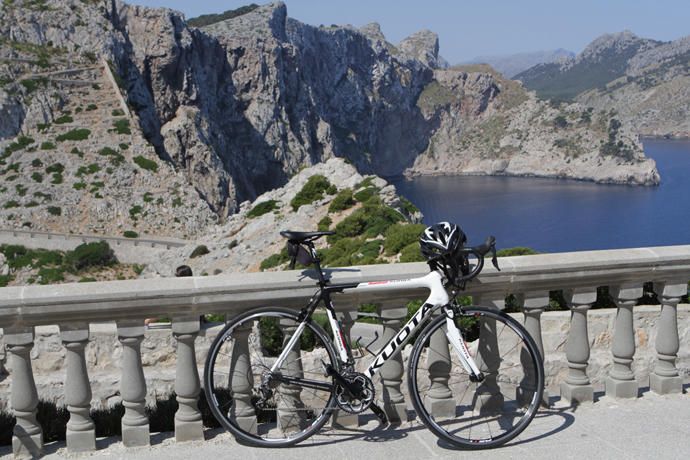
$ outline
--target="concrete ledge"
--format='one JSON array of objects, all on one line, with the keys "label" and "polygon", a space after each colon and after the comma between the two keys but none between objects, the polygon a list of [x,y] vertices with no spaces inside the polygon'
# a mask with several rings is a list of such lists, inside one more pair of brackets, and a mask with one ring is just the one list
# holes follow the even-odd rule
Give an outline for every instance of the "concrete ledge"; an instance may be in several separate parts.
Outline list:
[{"label": "concrete ledge", "polygon": [[[303,306],[316,289],[315,272],[301,271],[250,273],[207,277],[167,278],[0,288],[0,327],[19,327],[80,321],[95,322],[172,315],[196,315],[206,313],[237,313],[253,307],[269,305],[295,307]],[[499,297],[512,293],[530,292],[624,284],[641,284],[648,281],[690,280],[690,246],[666,247],[581,252],[500,258],[502,269],[499,273],[490,265],[485,266],[483,274],[468,285],[467,294]],[[424,262],[325,269],[334,283],[355,283],[391,279],[407,279],[428,273],[428,267]],[[336,307],[385,300],[403,302],[427,296],[426,290],[405,290],[388,289],[375,293],[341,294],[335,299]]]}]

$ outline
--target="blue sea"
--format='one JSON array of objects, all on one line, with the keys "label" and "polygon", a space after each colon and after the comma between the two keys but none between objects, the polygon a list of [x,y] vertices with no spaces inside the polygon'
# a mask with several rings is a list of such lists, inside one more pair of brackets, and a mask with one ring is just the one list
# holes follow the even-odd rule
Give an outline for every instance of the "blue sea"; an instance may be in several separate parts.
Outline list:
[{"label": "blue sea", "polygon": [[690,140],[669,140],[645,139],[644,144],[645,155],[656,160],[662,183],[657,187],[646,187],[619,185],[604,185],[572,180],[508,177],[456,176],[439,177],[397,178],[390,179],[400,193],[416,205],[424,213],[424,223],[429,224],[443,220],[454,221],[462,227],[472,245],[482,242],[488,234],[496,236],[498,248],[526,246],[541,252],[551,252],[690,244]]}]

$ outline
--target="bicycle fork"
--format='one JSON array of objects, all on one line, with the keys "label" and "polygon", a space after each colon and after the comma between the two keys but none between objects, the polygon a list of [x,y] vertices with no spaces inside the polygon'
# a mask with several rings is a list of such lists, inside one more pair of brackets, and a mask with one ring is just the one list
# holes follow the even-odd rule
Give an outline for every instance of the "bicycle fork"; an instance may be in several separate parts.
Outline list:
[{"label": "bicycle fork", "polygon": [[483,381],[484,377],[483,373],[480,371],[474,359],[470,354],[466,344],[455,324],[454,318],[455,312],[450,308],[444,308],[444,312],[446,317],[446,327],[445,334],[450,344],[457,354],[462,365],[470,377],[470,381],[475,382],[479,382]]}]

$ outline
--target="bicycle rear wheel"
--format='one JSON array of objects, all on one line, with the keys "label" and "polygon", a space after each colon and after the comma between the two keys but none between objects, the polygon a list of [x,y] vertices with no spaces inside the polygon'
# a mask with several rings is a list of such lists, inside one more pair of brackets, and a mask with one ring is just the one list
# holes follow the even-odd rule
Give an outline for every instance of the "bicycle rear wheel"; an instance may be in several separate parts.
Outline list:
[{"label": "bicycle rear wheel", "polygon": [[[334,390],[332,378],[324,375],[323,364],[330,364],[337,369],[338,365],[330,340],[324,331],[313,321],[308,323],[287,359],[274,373],[270,369],[300,324],[294,311],[276,308],[263,308],[250,311],[232,320],[218,335],[209,349],[204,375],[204,389],[211,411],[222,426],[234,434],[238,441],[261,447],[284,447],[296,444],[317,432],[327,422],[334,406]],[[292,379],[286,384],[286,378]]]},{"label": "bicycle rear wheel", "polygon": [[543,363],[537,346],[522,325],[505,313],[478,307],[467,307],[455,316],[454,322],[483,375],[483,381],[473,382],[446,338],[446,318],[443,314],[425,327],[416,342],[410,357],[408,379],[410,395],[417,414],[424,424],[440,438],[458,447],[473,449],[485,449],[499,446],[514,438],[526,428],[536,413],[542,398],[544,383]]}]

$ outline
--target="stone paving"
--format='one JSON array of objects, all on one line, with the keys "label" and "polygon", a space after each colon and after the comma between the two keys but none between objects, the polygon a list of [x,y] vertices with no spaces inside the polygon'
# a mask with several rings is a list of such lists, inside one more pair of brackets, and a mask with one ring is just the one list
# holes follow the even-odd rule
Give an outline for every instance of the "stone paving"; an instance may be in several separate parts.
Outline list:
[{"label": "stone paving", "polygon": [[[228,433],[217,430],[208,430],[204,442],[175,443],[173,433],[154,434],[151,439],[152,447],[125,449],[116,437],[98,440],[98,452],[83,454],[67,453],[64,443],[52,443],[46,446],[46,459],[71,458],[183,459],[206,458],[280,459],[284,460],[314,457],[325,459],[406,459],[445,458],[500,459],[504,458],[559,459],[575,458],[638,459],[654,458],[671,459],[690,459],[690,384],[686,384],[683,395],[661,396],[645,391],[642,397],[634,400],[616,400],[597,393],[599,400],[573,408],[561,401],[552,399],[552,407],[541,411],[522,435],[504,447],[487,451],[458,451],[444,445],[420,423],[413,421],[397,427],[380,428],[374,418],[367,415],[368,424],[356,430],[329,431],[309,439],[297,447],[279,450],[259,449],[238,445]],[[10,447],[1,447],[0,457],[11,457]]]}]

